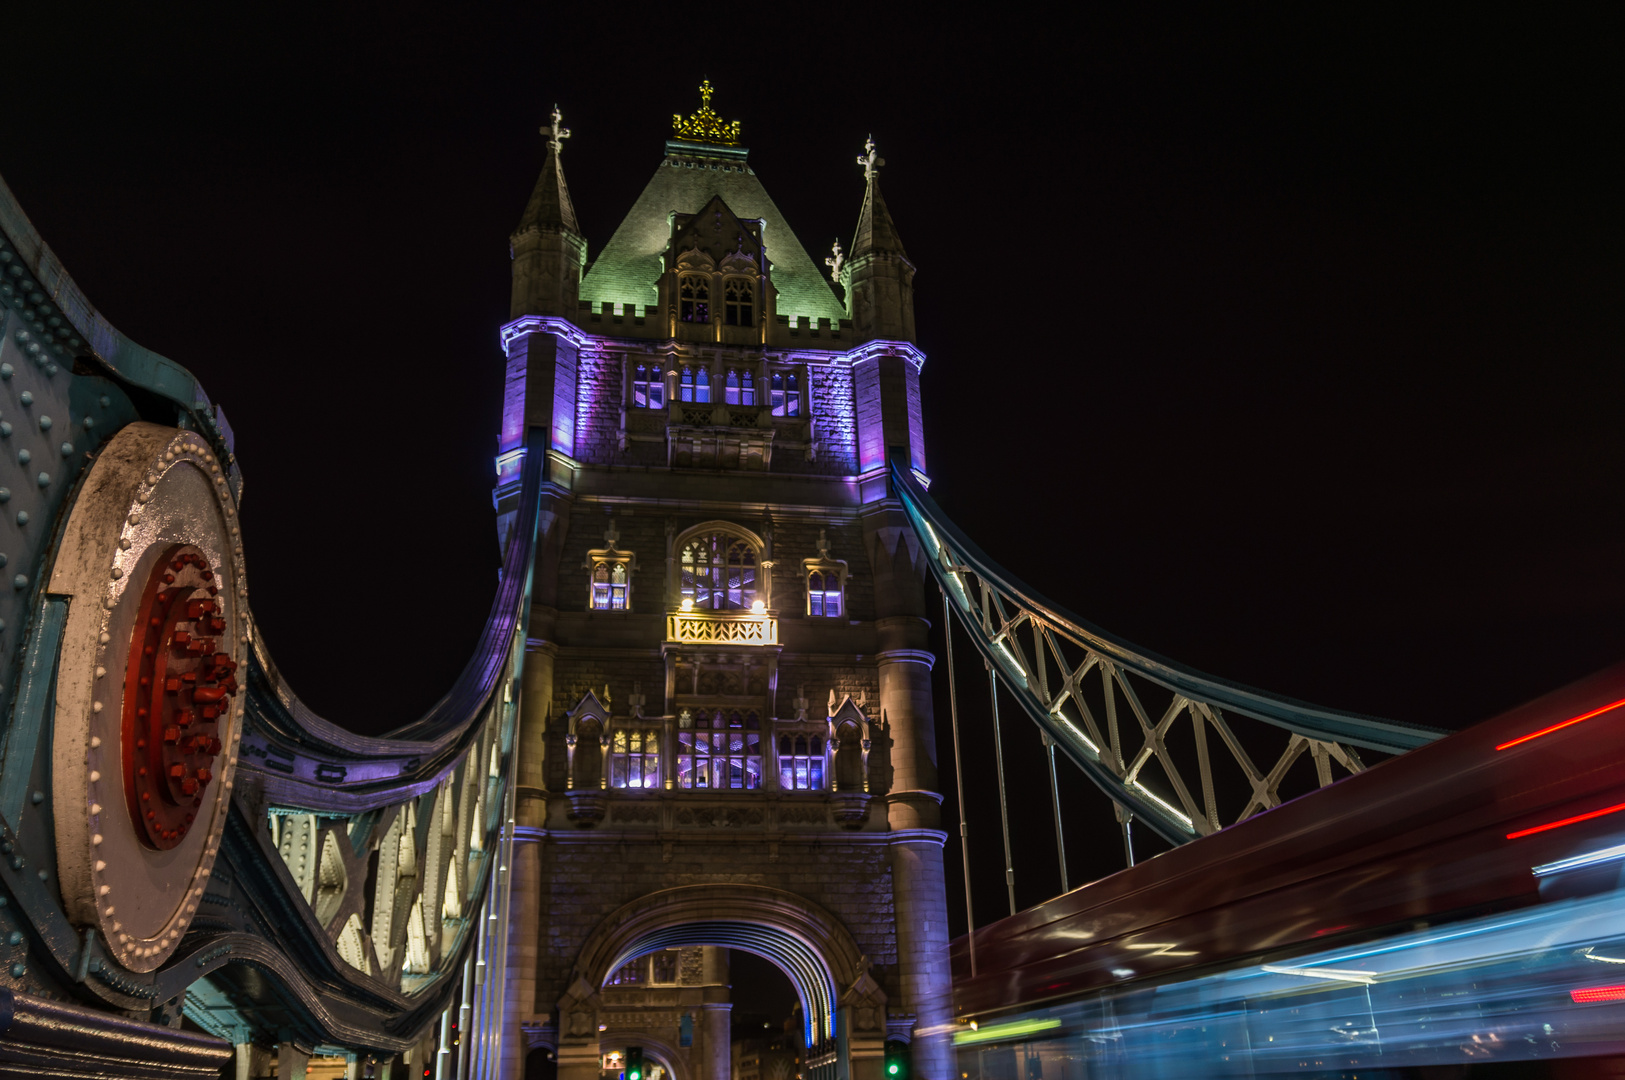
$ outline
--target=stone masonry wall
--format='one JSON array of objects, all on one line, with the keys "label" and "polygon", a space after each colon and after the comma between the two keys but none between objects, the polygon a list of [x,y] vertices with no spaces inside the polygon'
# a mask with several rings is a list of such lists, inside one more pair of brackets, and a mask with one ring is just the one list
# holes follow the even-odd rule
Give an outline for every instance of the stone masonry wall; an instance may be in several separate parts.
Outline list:
[{"label": "stone masonry wall", "polygon": [[658,837],[587,833],[543,840],[541,922],[536,1012],[549,1012],[567,989],[580,948],[596,926],[609,914],[627,902],[664,889],[697,884],[754,884],[793,892],[825,908],[839,919],[874,965],[874,974],[895,1000],[896,941],[888,844],[853,842],[838,834],[781,841],[775,860],[763,838],[737,835],[676,840],[668,862]]}]

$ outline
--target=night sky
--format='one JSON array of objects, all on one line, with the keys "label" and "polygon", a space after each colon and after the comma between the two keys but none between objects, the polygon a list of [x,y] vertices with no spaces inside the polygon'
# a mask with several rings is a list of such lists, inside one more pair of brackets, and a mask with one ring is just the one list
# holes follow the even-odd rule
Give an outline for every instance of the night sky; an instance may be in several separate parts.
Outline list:
[{"label": "night sky", "polygon": [[[871,131],[885,159],[883,190],[914,264],[932,493],[988,553],[1088,620],[1199,669],[1321,704],[1443,727],[1463,727],[1625,656],[1625,327],[1621,147],[1625,145],[1625,23],[1618,6],[1481,4],[1413,12],[1254,6],[1037,17],[890,16],[885,8],[716,6],[717,25],[691,6],[441,9],[372,2],[297,14],[151,5],[76,11],[41,3],[7,14],[0,173],[89,297],[124,333],[189,367],[228,413],[246,478],[244,521],[254,613],[286,677],[316,710],[359,731],[384,731],[417,716],[451,684],[488,613],[498,559],[489,501],[508,290],[508,242],[543,159],[538,129],[556,100],[573,132],[563,163],[592,257],[656,168],[673,112],[693,110],[701,77],[713,80],[718,112],[741,121],[754,168],[817,263],[837,235],[848,248],[863,189],[855,156]],[[1049,820],[1034,817],[1022,903],[1054,891]],[[1081,816],[1074,833],[1080,864],[1115,858],[1116,832]],[[1003,904],[993,847],[977,850],[979,914]],[[986,743],[984,686],[961,681],[967,730]],[[1036,744],[1024,720],[1012,716],[1011,746]]]}]

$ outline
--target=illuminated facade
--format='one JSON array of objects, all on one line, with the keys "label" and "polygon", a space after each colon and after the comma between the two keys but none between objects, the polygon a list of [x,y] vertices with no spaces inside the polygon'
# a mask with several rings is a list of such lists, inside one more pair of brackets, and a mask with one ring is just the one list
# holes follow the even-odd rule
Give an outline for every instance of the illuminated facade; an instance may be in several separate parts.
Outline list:
[{"label": "illuminated facade", "polygon": [[590,261],[559,162],[567,134],[555,112],[544,168],[513,240],[512,320],[501,331],[508,367],[496,497],[501,529],[512,529],[527,429],[550,433],[526,656],[508,979],[511,1076],[528,1048],[572,1080],[595,1080],[610,1055],[639,1044],[679,1080],[723,1080],[730,1072],[727,979],[622,984],[732,947],[762,954],[788,972],[803,999],[807,1076],[879,1077],[884,1039],[912,1039],[918,1076],[947,1077],[951,1065],[941,1028],[949,1019],[945,905],[921,552],[885,479],[889,456],[925,473],[909,262],[881,196],[873,143],[862,158],[863,203],[851,253],[826,259],[841,295],[796,239],[751,169],[737,126],[711,111],[709,83],[700,113],[678,118],[654,176],[603,250]]}]

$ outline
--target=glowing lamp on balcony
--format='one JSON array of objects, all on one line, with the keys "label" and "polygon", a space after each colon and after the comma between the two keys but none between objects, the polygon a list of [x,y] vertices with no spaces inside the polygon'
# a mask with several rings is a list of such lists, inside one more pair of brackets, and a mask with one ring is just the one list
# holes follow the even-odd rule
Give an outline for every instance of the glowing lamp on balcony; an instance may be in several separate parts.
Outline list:
[{"label": "glowing lamp on balcony", "polygon": [[691,612],[693,609],[693,600],[690,598],[685,598],[681,601],[680,610],[684,612]]},{"label": "glowing lamp on balcony", "polygon": [[753,614],[760,615],[765,614],[765,603],[761,600],[757,600],[752,603],[751,608]]}]

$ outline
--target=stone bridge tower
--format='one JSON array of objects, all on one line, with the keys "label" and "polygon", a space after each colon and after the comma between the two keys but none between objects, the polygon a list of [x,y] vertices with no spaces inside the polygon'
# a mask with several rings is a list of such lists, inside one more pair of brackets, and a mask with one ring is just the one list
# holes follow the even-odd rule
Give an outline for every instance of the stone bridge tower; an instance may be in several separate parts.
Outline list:
[{"label": "stone bridge tower", "polygon": [[826,260],[847,297],[845,305],[793,234],[751,168],[738,128],[711,111],[709,83],[699,112],[679,118],[648,186],[590,266],[560,161],[566,132],[555,109],[545,166],[513,240],[513,316],[502,332],[508,368],[495,500],[502,529],[511,528],[525,446],[548,455],[524,680],[518,832],[512,875],[507,1076],[521,1076],[527,1051],[556,1063],[561,1080],[597,1080],[606,1056],[636,1044],[672,1080],[725,1080],[729,1070],[728,947],[760,954],[784,969],[802,996],[807,1077],[879,1080],[884,1040],[909,1039],[918,1076],[946,1080],[951,1075],[946,920],[922,554],[886,484],[889,455],[925,470],[909,262],[882,197],[873,144],[860,160],[866,187],[851,257]]}]

